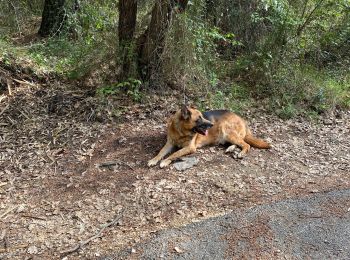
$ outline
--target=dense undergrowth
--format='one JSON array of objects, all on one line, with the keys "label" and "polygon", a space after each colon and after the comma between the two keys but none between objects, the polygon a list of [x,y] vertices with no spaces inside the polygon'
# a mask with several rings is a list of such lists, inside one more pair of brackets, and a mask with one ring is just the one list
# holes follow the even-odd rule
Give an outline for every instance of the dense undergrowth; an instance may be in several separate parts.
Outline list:
[{"label": "dense undergrowth", "polygon": [[[120,61],[116,51],[118,47],[117,30],[118,11],[114,1],[86,1],[80,5],[79,12],[73,12],[71,7],[74,1],[67,1],[67,21],[66,30],[58,36],[43,39],[33,36],[38,29],[38,19],[42,7],[40,1],[33,1],[29,7],[24,1],[17,0],[7,7],[16,9],[15,13],[4,13],[5,19],[1,22],[0,57],[3,61],[11,62],[11,58],[29,60],[35,70],[48,71],[59,74],[71,80],[93,79],[93,83],[100,95],[114,95],[124,91],[136,102],[143,102],[143,95],[156,87],[162,89],[175,88],[186,95],[193,97],[193,101],[202,108],[227,108],[239,111],[259,104],[276,113],[283,118],[288,118],[302,114],[316,115],[341,107],[346,108],[350,107],[350,5],[348,1],[322,0],[275,1],[271,0],[229,1],[208,1],[198,0],[190,1],[186,12],[177,15],[170,24],[156,82],[146,82],[134,77],[122,81],[118,80]],[[141,34],[145,29],[145,25],[150,18],[150,11],[153,5],[152,1],[140,1],[136,34]]]}]

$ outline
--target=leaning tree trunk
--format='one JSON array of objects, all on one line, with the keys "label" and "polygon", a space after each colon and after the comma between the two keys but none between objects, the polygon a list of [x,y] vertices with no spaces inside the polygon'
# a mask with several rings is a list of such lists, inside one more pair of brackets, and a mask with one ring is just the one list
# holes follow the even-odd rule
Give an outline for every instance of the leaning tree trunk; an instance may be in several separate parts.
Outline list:
[{"label": "leaning tree trunk", "polygon": [[42,15],[42,20],[40,28],[38,32],[39,36],[46,37],[59,34],[63,28],[65,17],[64,6],[65,0],[45,0],[44,7]]},{"label": "leaning tree trunk", "polygon": [[182,12],[186,7],[189,0],[180,0],[176,1],[170,0],[157,0],[153,8],[152,13],[150,24],[145,32],[138,40],[138,64],[139,72],[142,77],[147,80],[152,80],[153,77],[157,75],[157,71],[160,66],[160,59],[164,48],[167,30],[171,21],[173,11]]},{"label": "leaning tree trunk", "polygon": [[130,76],[130,72],[132,64],[134,60],[133,58],[135,50],[134,35],[136,23],[137,11],[137,0],[119,0],[119,20],[118,25],[119,47],[119,54],[122,61],[122,72],[121,78],[124,79]]}]

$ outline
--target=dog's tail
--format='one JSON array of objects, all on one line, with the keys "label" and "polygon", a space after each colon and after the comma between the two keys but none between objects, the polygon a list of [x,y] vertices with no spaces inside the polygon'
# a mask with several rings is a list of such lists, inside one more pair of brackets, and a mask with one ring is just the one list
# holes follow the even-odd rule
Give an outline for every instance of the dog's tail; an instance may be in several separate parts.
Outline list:
[{"label": "dog's tail", "polygon": [[267,142],[261,139],[254,137],[249,130],[248,131],[244,139],[245,142],[256,148],[264,149],[268,149],[271,148],[271,145]]}]

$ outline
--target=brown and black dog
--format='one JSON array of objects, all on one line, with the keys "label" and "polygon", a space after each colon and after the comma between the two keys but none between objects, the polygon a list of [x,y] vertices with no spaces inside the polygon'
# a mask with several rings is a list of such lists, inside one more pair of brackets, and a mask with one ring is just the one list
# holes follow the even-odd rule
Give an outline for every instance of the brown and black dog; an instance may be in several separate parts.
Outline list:
[{"label": "brown and black dog", "polygon": [[[236,144],[242,149],[238,156],[240,159],[250,150],[250,146],[263,149],[267,149],[271,147],[266,141],[253,137],[245,121],[237,115],[227,110],[213,110],[202,113],[194,107],[184,106],[179,110],[168,120],[167,129],[167,141],[165,145],[160,151],[157,156],[152,159],[147,163],[149,167],[156,165],[161,159],[160,166],[162,168],[167,166],[173,161],[185,155],[196,152],[196,149],[206,145],[231,143],[225,152],[233,152]],[[164,156],[171,152],[176,147],[181,149],[172,154],[167,158],[162,160]]]}]

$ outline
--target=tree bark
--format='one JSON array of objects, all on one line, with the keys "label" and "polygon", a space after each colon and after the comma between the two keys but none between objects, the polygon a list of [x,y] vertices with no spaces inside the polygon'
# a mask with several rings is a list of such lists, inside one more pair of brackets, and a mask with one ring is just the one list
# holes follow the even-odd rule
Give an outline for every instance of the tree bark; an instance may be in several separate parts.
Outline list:
[{"label": "tree bark", "polygon": [[206,17],[208,21],[209,21],[211,25],[217,26],[217,12],[216,8],[217,8],[215,0],[207,0],[205,1]]},{"label": "tree bark", "polygon": [[172,0],[157,0],[153,8],[152,13],[150,24],[144,33],[137,41],[138,48],[138,64],[139,72],[142,78],[148,80],[157,75],[157,71],[160,66],[160,59],[164,48],[166,36],[167,31],[172,18],[173,11],[182,12],[187,7],[188,0],[180,0],[176,1]]},{"label": "tree bark", "polygon": [[134,36],[135,29],[136,25],[137,11],[137,0],[119,0],[119,20],[118,25],[119,47],[119,54],[121,58],[122,62],[122,73],[121,77],[124,79],[129,76],[131,67],[134,60],[133,57],[135,51]]},{"label": "tree bark", "polygon": [[43,37],[54,36],[52,35],[57,35],[62,31],[65,20],[65,13],[64,8],[65,0],[45,0],[44,7],[42,15],[42,20],[40,28],[38,32],[39,35]]}]

